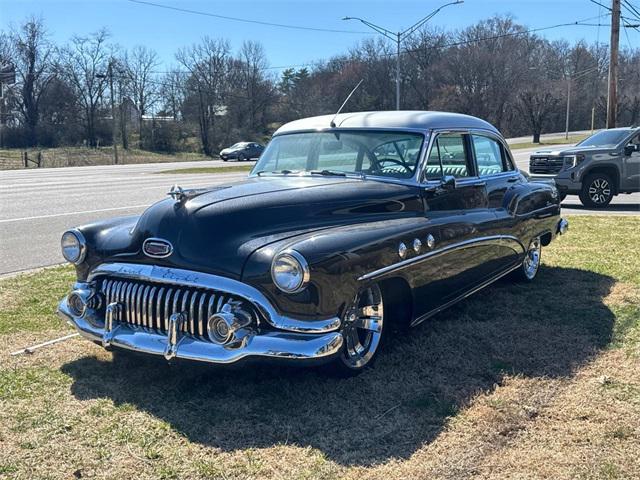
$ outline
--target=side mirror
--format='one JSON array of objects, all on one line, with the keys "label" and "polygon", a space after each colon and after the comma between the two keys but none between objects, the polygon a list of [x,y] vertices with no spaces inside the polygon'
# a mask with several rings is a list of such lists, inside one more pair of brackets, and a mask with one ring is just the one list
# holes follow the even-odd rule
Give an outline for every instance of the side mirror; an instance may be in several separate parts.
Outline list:
[{"label": "side mirror", "polygon": [[631,145],[626,145],[624,148],[624,152],[625,156],[631,156],[633,153],[638,151],[638,147],[640,146],[633,144],[629,144]]},{"label": "side mirror", "polygon": [[454,176],[450,175],[444,175],[441,180],[441,184],[442,188],[449,190],[452,190],[456,188],[456,179]]}]

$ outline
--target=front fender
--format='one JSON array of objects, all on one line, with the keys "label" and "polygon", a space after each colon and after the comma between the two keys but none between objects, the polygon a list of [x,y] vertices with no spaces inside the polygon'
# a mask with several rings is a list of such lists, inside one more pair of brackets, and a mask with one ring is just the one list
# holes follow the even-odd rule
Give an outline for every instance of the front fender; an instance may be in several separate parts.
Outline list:
[{"label": "front fender", "polygon": [[[415,237],[425,237],[431,224],[424,216],[364,223],[327,229],[274,243],[255,251],[248,260],[243,271],[243,280],[263,291],[282,312],[301,318],[325,318],[330,316],[341,315],[344,309],[354,299],[359,287],[358,278],[367,273],[397,262],[399,258],[398,253],[398,245],[401,240],[409,246]],[[286,249],[293,249],[302,254],[309,263],[310,271],[310,283],[304,290],[295,294],[287,294],[280,291],[273,283],[270,273],[271,264],[275,255]]]},{"label": "front fender", "polygon": [[139,216],[129,216],[125,217],[118,217],[91,223],[76,228],[81,232],[85,239],[87,244],[87,254],[84,262],[76,266],[77,277],[79,281],[84,281],[92,268],[103,262],[105,258],[114,258],[121,254],[131,254],[137,250],[133,232],[135,226],[138,220]]}]

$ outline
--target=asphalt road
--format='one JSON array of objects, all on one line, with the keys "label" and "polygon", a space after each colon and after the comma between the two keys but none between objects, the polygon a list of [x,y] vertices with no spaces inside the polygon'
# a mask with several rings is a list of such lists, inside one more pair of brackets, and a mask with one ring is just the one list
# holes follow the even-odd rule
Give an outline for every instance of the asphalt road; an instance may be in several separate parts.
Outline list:
[{"label": "asphalt road", "polygon": [[[212,175],[200,174],[161,175],[153,173],[164,170],[194,166],[215,166],[230,165],[219,161],[205,162],[181,162],[173,164],[154,164],[17,170],[0,172],[0,275],[56,264],[63,262],[59,248],[59,239],[62,232],[70,227],[109,217],[137,214],[143,211],[146,206],[164,197],[172,184],[177,182],[184,187],[199,187],[224,183],[242,178],[245,173]],[[640,193],[616,197],[608,209],[596,212],[602,214],[640,214]],[[596,213],[583,208],[576,197],[568,196],[563,205],[563,214],[577,214]],[[514,155],[520,168],[527,169],[529,150],[515,150]]]}]

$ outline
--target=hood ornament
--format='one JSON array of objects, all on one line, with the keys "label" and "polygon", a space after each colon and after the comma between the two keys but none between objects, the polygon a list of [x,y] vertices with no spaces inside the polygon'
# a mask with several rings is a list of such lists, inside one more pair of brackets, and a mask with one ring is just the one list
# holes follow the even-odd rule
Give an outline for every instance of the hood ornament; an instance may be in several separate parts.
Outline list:
[{"label": "hood ornament", "polygon": [[174,184],[171,188],[169,192],[166,194],[168,195],[173,199],[178,202],[180,202],[186,198],[186,194],[184,190],[178,184]]}]

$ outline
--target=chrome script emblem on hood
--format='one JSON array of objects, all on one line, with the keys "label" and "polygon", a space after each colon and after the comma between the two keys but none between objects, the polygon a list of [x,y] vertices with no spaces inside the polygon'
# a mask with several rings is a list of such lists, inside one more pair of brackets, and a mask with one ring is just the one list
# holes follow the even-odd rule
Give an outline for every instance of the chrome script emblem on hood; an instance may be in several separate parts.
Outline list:
[{"label": "chrome script emblem on hood", "polygon": [[172,244],[168,241],[163,239],[157,238],[149,238],[144,241],[143,246],[143,250],[144,254],[150,257],[155,258],[164,258],[170,256],[173,250]]}]

